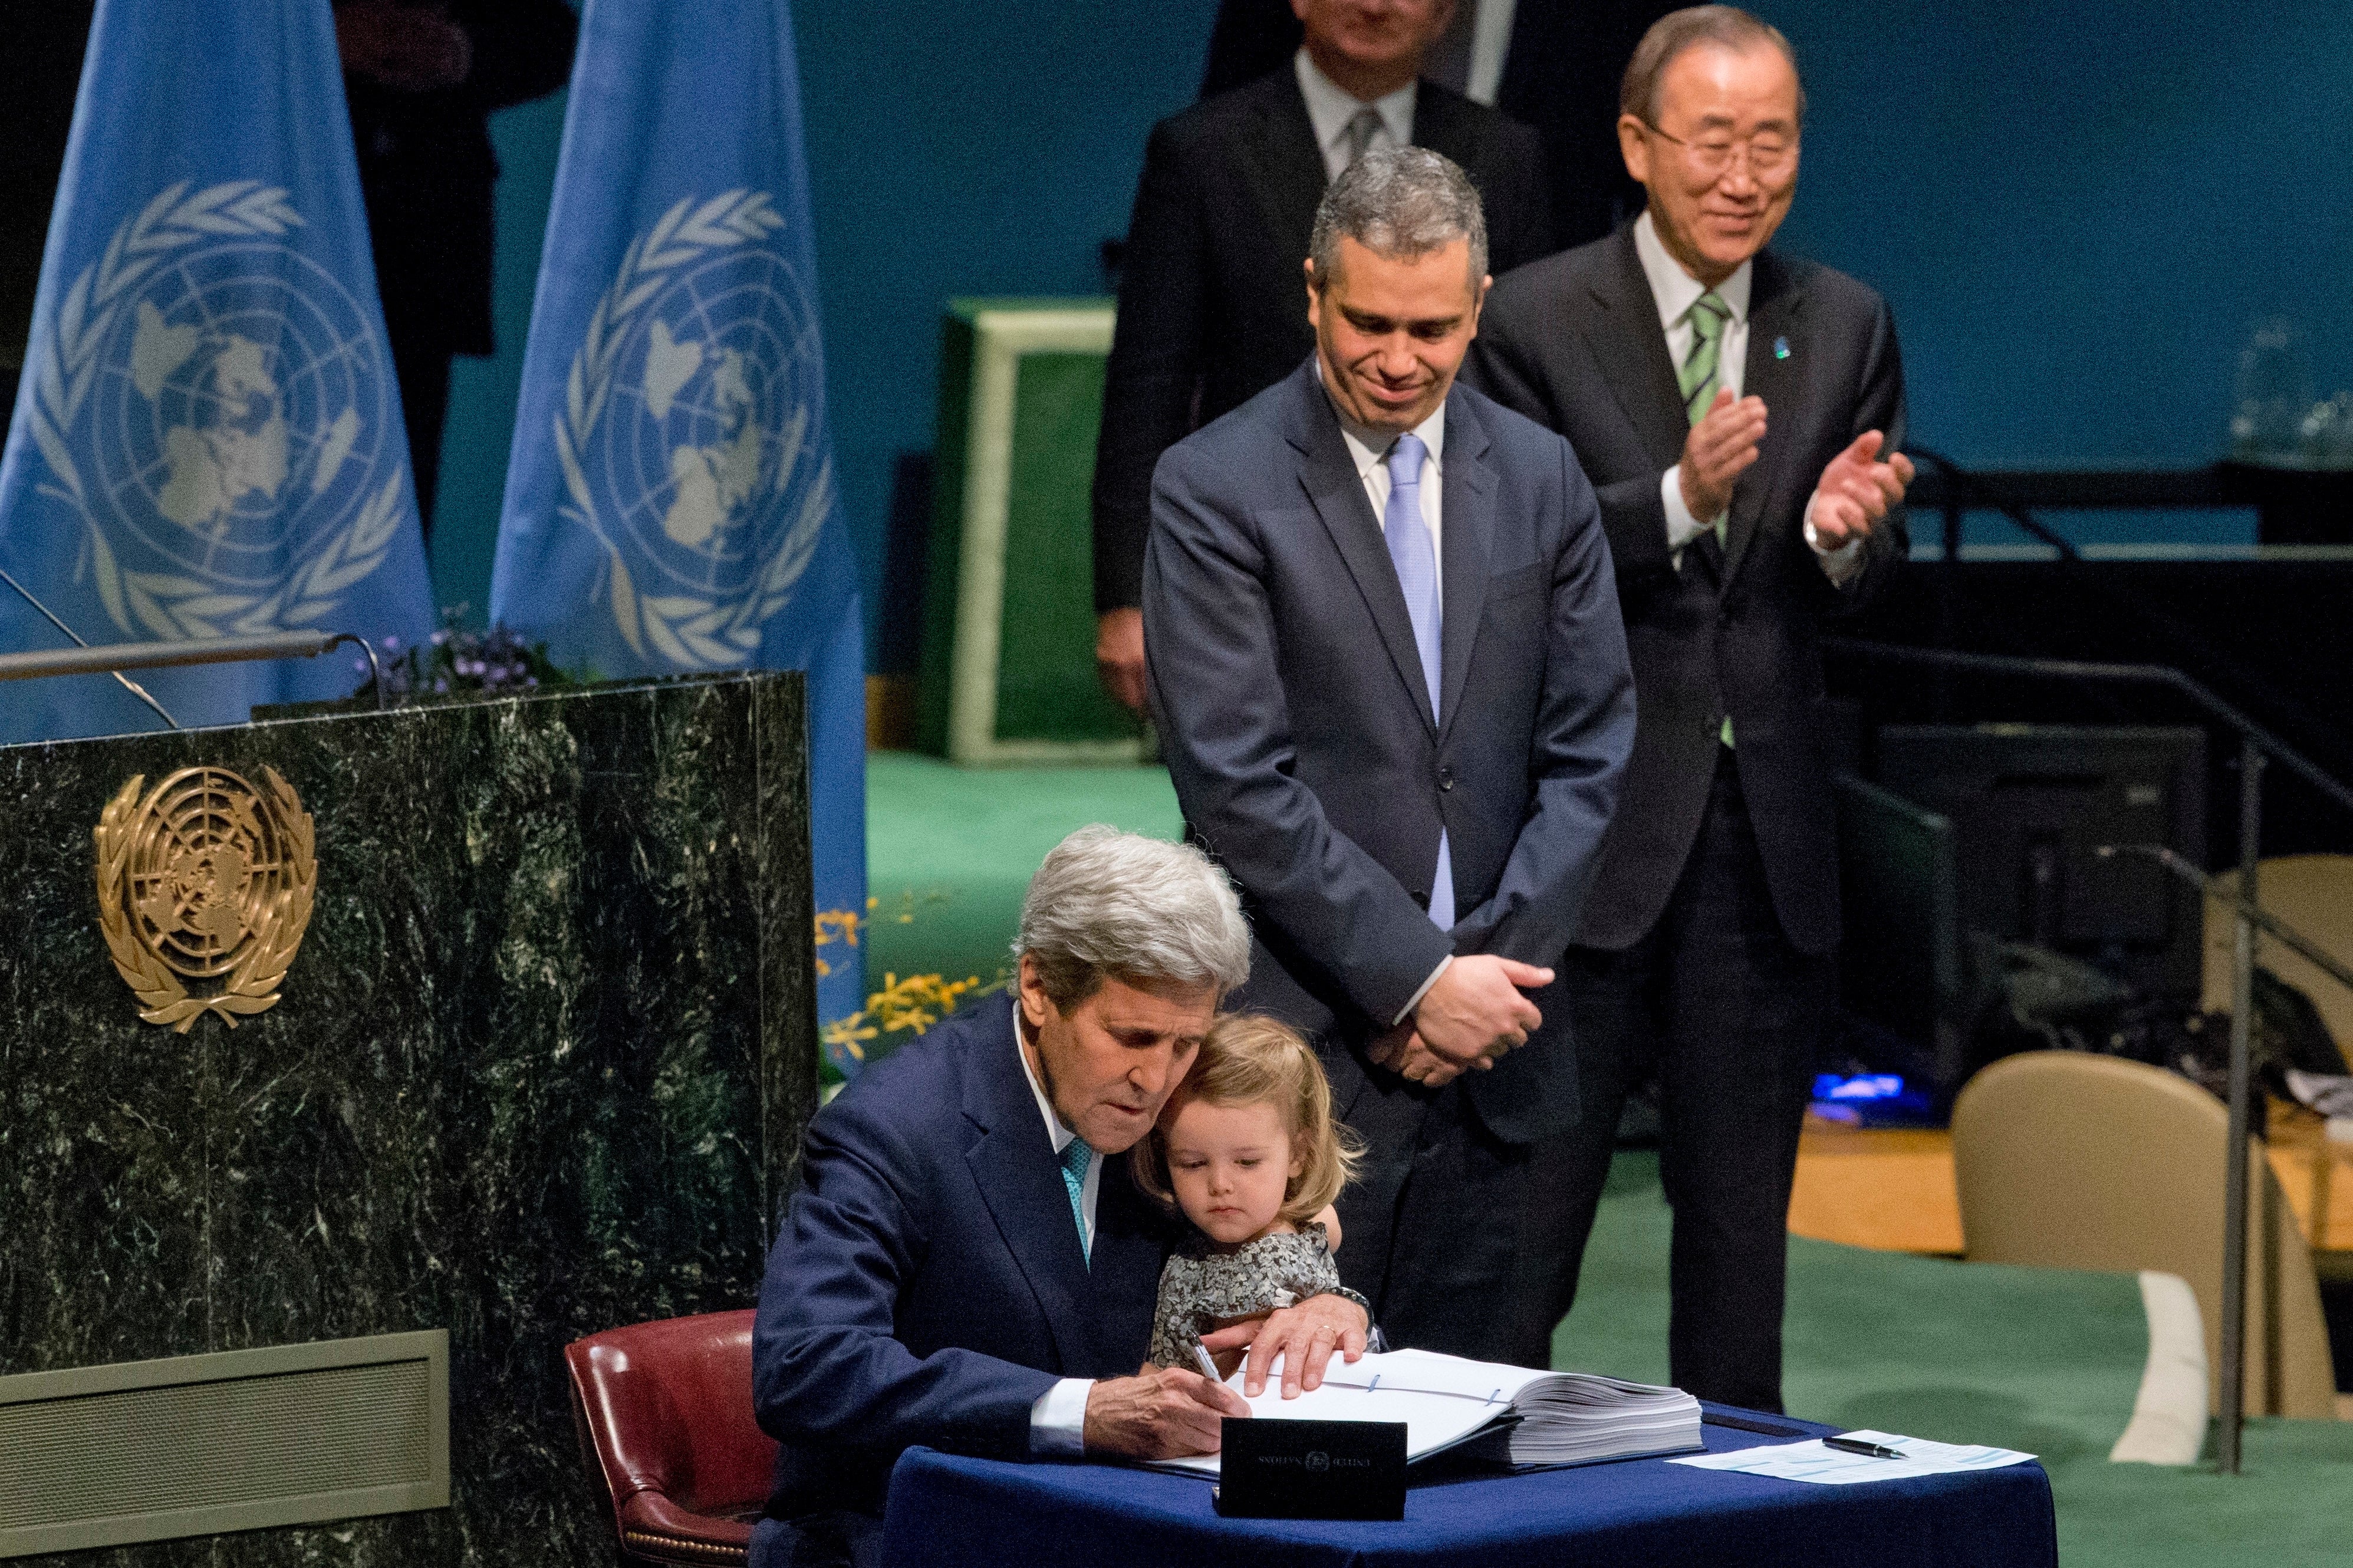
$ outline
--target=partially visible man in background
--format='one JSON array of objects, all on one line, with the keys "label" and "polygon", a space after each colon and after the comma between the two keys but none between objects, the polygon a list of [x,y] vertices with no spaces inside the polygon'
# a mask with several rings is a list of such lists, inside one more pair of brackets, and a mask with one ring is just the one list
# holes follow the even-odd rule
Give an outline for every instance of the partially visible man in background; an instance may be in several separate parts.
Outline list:
[{"label": "partially visible man in background", "polygon": [[[1615,133],[1617,86],[1625,64],[1646,27],[1671,7],[1658,0],[1460,0],[1450,26],[1424,60],[1425,77],[1537,130],[1546,152],[1554,243],[1575,247],[1603,237],[1642,206],[1644,192],[1625,172]],[[1203,98],[1237,87],[1286,65],[1301,42],[1301,27],[1287,0],[1222,0],[1212,33],[1202,89]]]},{"label": "partially visible man in background", "polygon": [[1152,132],[1128,235],[1093,484],[1093,548],[1099,668],[1110,692],[1133,710],[1145,707],[1141,581],[1153,470],[1165,448],[1296,370],[1314,344],[1301,305],[1300,266],[1324,188],[1368,148],[1414,144],[1440,153],[1463,170],[1482,195],[1493,265],[1500,272],[1551,249],[1541,144],[1533,132],[1419,76],[1426,55],[1451,22],[1455,0],[1291,0],[1304,38],[1286,68],[1162,121]]},{"label": "partially visible man in background", "polygon": [[1599,497],[1631,653],[1640,724],[1622,797],[1563,976],[1577,1039],[1583,1117],[1559,1147],[1575,1234],[1549,1309],[1555,1321],[1568,1310],[1627,1088],[1656,1070],[1662,1087],[1662,1179],[1673,1209],[1670,1356],[1672,1381],[1703,1399],[1778,1410],[1788,1209],[1798,1138],[1841,938],[1834,794],[1820,729],[1821,619],[1859,607],[1905,556],[1904,384],[1891,315],[1880,295],[1851,278],[1767,248],[1794,199],[1804,100],[1790,46],[1778,31],[1738,8],[1711,5],[1670,14],[1646,33],[1627,68],[1619,125],[1625,165],[1648,191],[1646,213],[1626,230],[1499,279],[1466,375],[1493,397],[1566,435]]},{"label": "partially visible man in background", "polygon": [[421,522],[430,531],[452,357],[492,353],[493,193],[499,171],[486,124],[491,111],[554,92],[568,77],[576,38],[576,18],[563,0],[336,0],[334,15],[376,275],[404,413]]}]

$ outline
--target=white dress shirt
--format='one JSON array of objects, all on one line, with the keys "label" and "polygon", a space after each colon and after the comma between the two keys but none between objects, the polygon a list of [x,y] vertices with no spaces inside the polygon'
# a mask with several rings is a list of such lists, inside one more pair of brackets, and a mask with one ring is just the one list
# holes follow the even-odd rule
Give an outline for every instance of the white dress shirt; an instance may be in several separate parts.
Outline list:
[{"label": "white dress shirt", "polygon": [[[1442,453],[1445,431],[1445,406],[1442,400],[1437,409],[1410,433],[1420,438],[1426,449],[1419,489],[1419,510],[1430,538],[1437,568],[1436,585],[1443,603],[1442,498]],[[1356,426],[1345,414],[1339,417],[1344,439],[1377,518],[1386,526],[1387,507],[1393,484],[1386,456],[1399,437],[1392,434]]]},{"label": "white dress shirt", "polygon": [[[1092,1379],[1062,1378],[1033,1403],[1030,1427],[1031,1450],[1034,1455],[1075,1456],[1083,1453],[1083,1424]],[[1018,1001],[1013,1009],[1016,1054],[1038,1105],[1057,1161],[1077,1135],[1061,1121],[1030,1063],[1021,1037],[1024,1027]],[[1106,1157],[1097,1150],[1090,1163],[1082,1186],[1081,1207],[1086,1238],[1090,1243],[1095,1226],[1102,1172]]]},{"label": "white dress shirt", "polygon": [[1370,106],[1378,114],[1381,123],[1366,148],[1411,145],[1418,83],[1412,82],[1368,104],[1349,94],[1321,71],[1303,47],[1294,55],[1294,70],[1329,179],[1336,179],[1351,162],[1346,130],[1358,112]]},{"label": "white dress shirt", "polygon": [[[1691,353],[1695,338],[1691,309],[1708,289],[1672,258],[1659,238],[1651,215],[1646,210],[1632,226],[1635,247],[1660,316],[1671,361],[1679,369]],[[1718,386],[1742,396],[1748,341],[1753,261],[1746,261],[1715,289],[1731,312],[1721,337],[1717,372]],[[1694,517],[1683,495],[1679,463],[1664,472],[1661,485],[1669,547],[1678,552],[1715,521]],[[1810,519],[1815,498],[1809,498],[1804,532],[1831,582],[1842,585],[1862,567],[1862,541],[1854,540],[1833,551],[1820,549]]]},{"label": "white dress shirt", "polygon": [[1516,6],[1515,0],[1476,0],[1472,37],[1465,96],[1481,104],[1492,107],[1497,97],[1508,51]]}]

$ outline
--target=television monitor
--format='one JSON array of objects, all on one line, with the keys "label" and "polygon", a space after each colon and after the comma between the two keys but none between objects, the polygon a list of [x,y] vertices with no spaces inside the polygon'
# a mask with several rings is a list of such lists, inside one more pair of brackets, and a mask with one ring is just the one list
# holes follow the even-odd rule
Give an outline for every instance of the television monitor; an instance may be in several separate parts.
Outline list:
[{"label": "television monitor", "polygon": [[2097,855],[2102,846],[2161,845],[2202,866],[2205,843],[2205,733],[2196,728],[1984,724],[1973,726],[1886,726],[1877,735],[1878,782],[1885,790],[1950,822],[1960,926],[2082,958],[2142,991],[2190,1004],[2200,993],[2204,916],[2200,893],[2145,857]]},{"label": "television monitor", "polygon": [[1876,1068],[1895,1068],[1949,1091],[1966,1070],[1966,1041],[1958,1015],[1964,979],[1965,948],[1959,921],[1957,836],[1951,820],[1850,773],[1837,775],[1844,941],[1839,956],[1842,1007],[1896,1038],[1905,1049],[1881,1040],[1870,1053]]}]

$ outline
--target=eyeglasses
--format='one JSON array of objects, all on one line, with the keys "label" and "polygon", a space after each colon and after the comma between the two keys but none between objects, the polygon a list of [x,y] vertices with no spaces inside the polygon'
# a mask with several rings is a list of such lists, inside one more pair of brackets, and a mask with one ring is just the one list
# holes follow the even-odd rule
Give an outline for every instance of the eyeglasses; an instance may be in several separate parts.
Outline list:
[{"label": "eyeglasses", "polygon": [[1712,179],[1721,178],[1744,152],[1749,174],[1757,180],[1769,184],[1788,172],[1797,162],[1797,138],[1778,132],[1760,132],[1745,140],[1715,135],[1701,141],[1690,141],[1672,135],[1647,120],[1642,122],[1649,131],[1682,149],[1686,162],[1697,172]]}]

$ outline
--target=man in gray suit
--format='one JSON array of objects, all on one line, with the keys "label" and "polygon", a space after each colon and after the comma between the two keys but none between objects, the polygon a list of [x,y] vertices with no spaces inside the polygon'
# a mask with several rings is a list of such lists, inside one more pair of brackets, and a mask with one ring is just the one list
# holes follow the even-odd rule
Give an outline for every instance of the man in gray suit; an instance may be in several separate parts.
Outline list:
[{"label": "man in gray suit", "polygon": [[1458,166],[1426,148],[1369,151],[1333,183],[1316,213],[1305,281],[1315,352],[1285,379],[1169,450],[1157,466],[1142,594],[1149,669],[1176,792],[1192,833],[1236,879],[1258,943],[1250,984],[1234,1001],[1289,1020],[1318,1040],[1341,1114],[1371,1145],[1362,1180],[1339,1200],[1347,1239],[1339,1267],[1396,1343],[1545,1366],[1553,1323],[1521,1306],[1559,1267],[1561,1206],[1530,1185],[1531,1151],[1577,1121],[1576,1064],[1550,985],[1590,877],[1633,737],[1630,670],[1595,498],[1564,440],[1454,382],[1487,289],[1485,234],[1477,194]]},{"label": "man in gray suit", "polygon": [[1840,927],[1833,788],[1819,728],[1820,622],[1861,605],[1905,555],[1903,379],[1891,316],[1880,296],[1854,279],[1766,248],[1794,198],[1803,97],[1788,44],[1778,31],[1735,7],[1702,5],[1662,17],[1636,47],[1621,90],[1620,142],[1628,170],[1648,188],[1648,210],[1628,230],[1512,272],[1496,285],[1469,375],[1493,396],[1567,436],[1599,491],[1632,652],[1641,726],[1624,797],[1564,972],[1577,1035],[1585,1115],[1556,1157],[1577,1234],[1550,1306],[1566,1314],[1627,1087],[1655,1070],[1662,1083],[1662,1174],[1674,1210],[1669,1360],[1675,1383],[1705,1399],[1778,1409],[1787,1205]]}]

